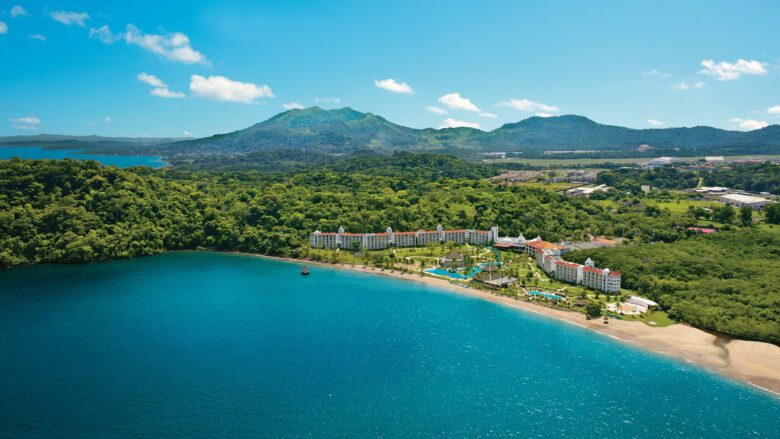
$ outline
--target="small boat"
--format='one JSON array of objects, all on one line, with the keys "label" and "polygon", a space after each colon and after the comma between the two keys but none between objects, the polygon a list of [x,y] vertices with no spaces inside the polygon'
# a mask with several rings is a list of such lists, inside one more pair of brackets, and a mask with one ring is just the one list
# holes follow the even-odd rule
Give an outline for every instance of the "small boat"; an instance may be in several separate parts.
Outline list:
[{"label": "small boat", "polygon": [[307,266],[303,266],[301,270],[301,275],[306,276],[307,276],[311,273],[310,272]]}]

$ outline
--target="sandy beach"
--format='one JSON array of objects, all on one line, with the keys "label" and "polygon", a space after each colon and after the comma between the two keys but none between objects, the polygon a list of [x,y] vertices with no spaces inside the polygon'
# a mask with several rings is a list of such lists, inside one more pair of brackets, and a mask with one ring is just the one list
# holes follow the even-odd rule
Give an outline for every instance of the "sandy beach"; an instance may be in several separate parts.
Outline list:
[{"label": "sandy beach", "polygon": [[780,347],[768,343],[731,339],[716,335],[682,324],[663,327],[653,327],[641,322],[610,319],[610,324],[604,324],[601,319],[587,320],[584,315],[577,312],[550,308],[545,306],[494,294],[490,291],[453,285],[446,280],[418,274],[364,267],[346,264],[331,264],[298,259],[252,255],[302,264],[314,265],[362,272],[432,285],[451,292],[478,298],[513,308],[542,315],[582,327],[631,345],[653,352],[687,361],[709,370],[750,384],[780,396]]}]

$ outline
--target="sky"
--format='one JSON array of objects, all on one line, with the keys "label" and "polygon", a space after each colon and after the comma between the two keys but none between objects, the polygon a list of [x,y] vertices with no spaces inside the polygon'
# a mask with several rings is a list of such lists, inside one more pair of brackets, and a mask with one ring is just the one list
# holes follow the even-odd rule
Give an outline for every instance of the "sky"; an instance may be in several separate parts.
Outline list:
[{"label": "sky", "polygon": [[579,114],[601,123],[641,128],[707,125],[728,129],[749,130],[780,123],[780,1],[766,1],[489,1],[270,1],[254,2],[190,0],[186,2],[28,1],[0,1],[0,136],[45,133],[120,136],[204,136],[246,128],[287,109],[317,105],[323,108],[349,107],[378,115],[411,128],[470,126],[489,130],[533,116]]}]

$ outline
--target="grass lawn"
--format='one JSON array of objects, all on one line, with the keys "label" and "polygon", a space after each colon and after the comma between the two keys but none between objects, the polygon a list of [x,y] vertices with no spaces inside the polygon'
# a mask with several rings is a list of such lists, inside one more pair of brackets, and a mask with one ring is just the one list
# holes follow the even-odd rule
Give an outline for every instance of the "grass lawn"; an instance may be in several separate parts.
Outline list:
[{"label": "grass lawn", "polygon": [[[488,159],[483,161],[487,163],[524,163],[535,166],[541,167],[555,165],[567,166],[580,165],[590,165],[606,163],[623,164],[641,164],[650,161],[651,157],[633,158],[580,158],[570,159],[538,158],[521,158],[494,159]],[[780,155],[761,155],[747,156],[743,155],[741,156],[725,156],[726,161],[737,159],[755,158],[758,159],[769,159],[780,158]],[[705,157],[680,157],[688,161],[696,161]]]},{"label": "grass lawn", "polygon": [[652,311],[643,316],[622,316],[622,320],[633,321],[639,321],[644,323],[649,326],[658,327],[663,327],[670,326],[676,323],[678,323],[669,318],[667,314],[663,311]]},{"label": "grass lawn", "polygon": [[688,212],[688,206],[707,208],[711,208],[719,206],[720,204],[712,201],[694,200],[683,200],[663,201],[659,201],[651,199],[646,199],[642,201],[645,205],[651,206],[655,206],[661,209],[668,209],[674,214],[680,214]]}]

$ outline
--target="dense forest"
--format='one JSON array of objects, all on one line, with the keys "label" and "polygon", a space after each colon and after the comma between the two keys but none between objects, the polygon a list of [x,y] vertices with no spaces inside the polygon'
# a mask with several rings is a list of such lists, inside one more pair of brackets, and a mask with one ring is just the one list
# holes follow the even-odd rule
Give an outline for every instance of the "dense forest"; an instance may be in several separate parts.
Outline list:
[{"label": "dense forest", "polygon": [[671,167],[663,167],[649,170],[634,168],[625,168],[609,170],[599,174],[597,178],[598,183],[607,185],[623,191],[630,191],[638,194],[641,190],[641,185],[649,185],[656,188],[663,189],[687,189],[697,187],[698,179],[697,175],[693,172],[685,170],[681,170]]},{"label": "dense forest", "polygon": [[770,163],[765,163],[761,164],[737,165],[729,167],[717,169],[710,173],[704,175],[704,183],[708,186],[721,186],[753,192],[768,192],[776,195],[780,195],[780,173],[778,165]]},{"label": "dense forest", "polygon": [[125,170],[102,166],[95,162],[15,160],[0,162],[0,267],[39,262],[73,262],[139,256],[175,249],[212,248],[238,250],[278,255],[294,255],[312,230],[335,230],[341,225],[356,232],[381,231],[390,226],[399,231],[433,227],[439,223],[448,228],[488,228],[496,223],[505,234],[542,235],[551,240],[582,238],[589,234],[624,236],[643,241],[673,241],[687,235],[683,227],[696,219],[673,216],[668,212],[647,212],[640,206],[627,205],[614,212],[588,199],[572,199],[546,190],[517,187],[496,187],[481,178],[490,172],[446,156],[399,154],[381,159],[367,157],[320,170],[284,175],[243,172],[155,171],[144,168]]},{"label": "dense forest", "polygon": [[334,231],[341,225],[354,232],[383,231],[388,225],[397,230],[414,230],[442,224],[446,228],[487,228],[497,224],[504,235],[542,236],[549,241],[585,239],[590,235],[623,236],[633,243],[646,243],[579,255],[590,255],[601,264],[624,271],[625,287],[638,289],[668,307],[675,318],[700,326],[743,337],[778,342],[777,319],[778,236],[749,228],[745,240],[724,232],[715,238],[688,238],[692,233],[686,228],[699,222],[695,209],[675,212],[644,203],[643,198],[623,195],[607,203],[581,198],[570,198],[541,188],[495,185],[485,178],[495,172],[492,168],[468,163],[448,156],[401,153],[379,158],[370,154],[290,173],[269,173],[249,171],[211,171],[192,168],[153,170],[146,168],[118,169],[87,161],[18,160],[0,161],[0,268],[33,263],[52,262],[71,263],[148,255],[170,250],[209,248],[298,257],[306,246],[312,230]]},{"label": "dense forest", "polygon": [[780,226],[768,229],[748,229],[692,238],[672,243],[656,243],[628,247],[606,248],[575,252],[566,255],[566,259],[582,262],[589,256],[599,264],[622,271],[624,288],[634,289],[657,302],[666,309],[671,317],[697,326],[742,338],[768,341],[780,345]]}]

